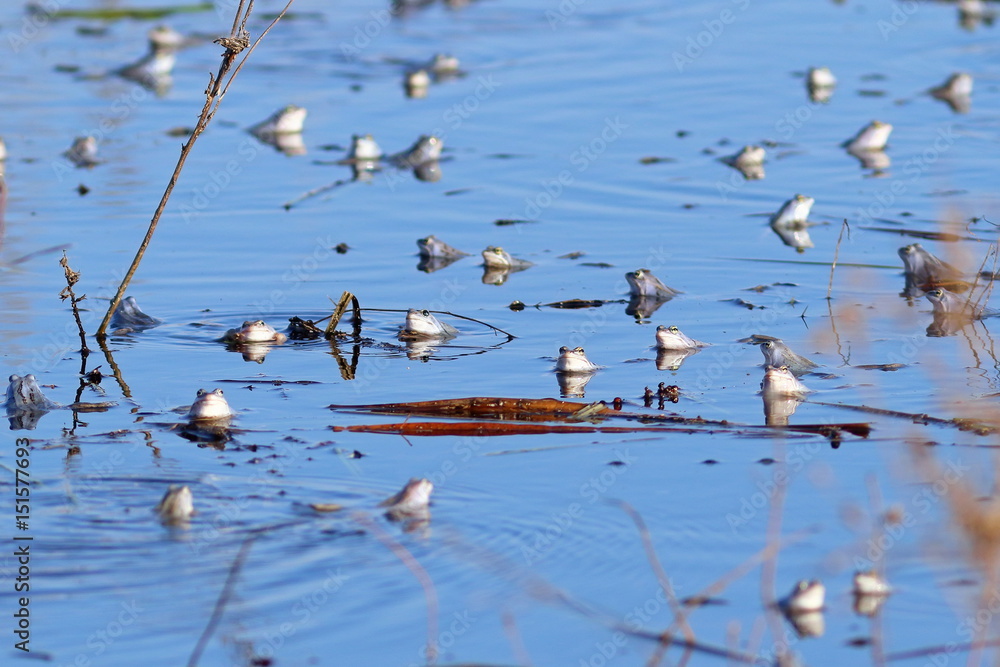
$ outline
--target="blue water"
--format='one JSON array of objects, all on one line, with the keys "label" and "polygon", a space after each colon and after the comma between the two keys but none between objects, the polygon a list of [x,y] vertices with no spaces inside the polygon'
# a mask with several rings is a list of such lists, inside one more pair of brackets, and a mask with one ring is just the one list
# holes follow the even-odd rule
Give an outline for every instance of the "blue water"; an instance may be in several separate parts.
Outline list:
[{"label": "blue water", "polygon": [[[623,500],[640,512],[678,598],[699,594],[721,578],[728,582],[689,617],[699,642],[767,659],[784,649],[815,665],[878,663],[885,653],[970,641],[969,622],[990,599],[949,500],[957,487],[989,495],[995,437],[815,404],[846,403],[942,417],[994,415],[1000,376],[989,319],[946,338],[926,337],[930,304],[904,301],[899,247],[914,241],[954,263],[977,269],[995,237],[999,74],[994,26],[961,27],[954,4],[738,0],[688,4],[494,1],[450,9],[441,3],[391,16],[382,2],[295,0],[292,17],[276,26],[251,57],[193,151],[129,293],[165,325],[108,341],[118,378],[92,338],[88,364],[109,375],[82,400],[118,403],[104,413],[49,412],[33,430],[11,431],[0,462],[14,467],[14,438],[28,437],[32,447],[32,648],[59,665],[179,664],[188,661],[242,542],[260,528],[201,664],[244,664],[273,655],[276,664],[427,664],[428,632],[440,648],[437,663],[648,665],[656,643],[611,627],[664,631],[673,619]],[[85,300],[84,325],[93,334],[162,194],[184,140],[167,131],[194,125],[220,50],[210,39],[229,32],[233,8],[220,2],[217,10],[172,15],[163,21],[195,41],[179,53],[170,88],[160,96],[108,72],[140,58],[152,20],[41,19],[18,3],[0,9],[2,35],[7,198],[0,258],[1,349],[7,373],[34,373],[52,401],[74,402],[81,358],[56,251],[18,262],[19,257],[65,245]],[[555,397],[561,391],[552,367],[560,345],[582,346],[601,369],[585,387],[584,402],[621,397],[638,412],[644,388],[676,383],[682,399],[664,408],[692,417],[762,425],[760,353],[736,340],[754,333],[773,334],[824,366],[803,380],[816,393],[791,416],[791,424],[870,421],[871,437],[845,436],[838,449],[820,435],[723,431],[416,437],[333,431],[330,427],[400,419],[329,410],[327,406],[476,396]],[[354,379],[343,378],[337,356],[351,363],[352,345],[291,340],[255,364],[216,341],[227,329],[259,317],[282,329],[288,317],[322,318],[345,289],[370,308],[434,308],[479,319],[517,336],[509,341],[472,322],[451,319],[462,334],[430,353],[409,355],[396,338],[403,313],[367,311]],[[351,177],[339,161],[353,134],[367,133],[392,153],[433,132],[445,141],[440,180],[429,183],[392,168],[283,208],[312,189]],[[198,389],[222,387],[238,415],[224,450],[183,439],[176,428]],[[823,636],[799,639],[768,603],[814,577],[828,590]],[[411,533],[384,519],[378,505],[413,476],[435,482],[431,523]],[[303,155],[283,155],[245,131],[288,103],[307,107]],[[682,293],[641,322],[626,313],[624,272],[646,267]],[[771,232],[766,218],[797,192],[814,197],[810,248],[799,254]],[[864,169],[839,144],[875,118],[894,124],[887,171]],[[896,590],[874,622],[851,611],[851,576],[866,564],[880,567]],[[423,100],[404,96],[402,73],[440,51],[460,57],[465,76],[432,85]],[[713,345],[672,371],[655,369],[654,330],[672,324]],[[197,512],[188,528],[164,528],[151,511],[171,482],[191,485]],[[473,255],[435,273],[418,272],[415,240],[432,234]],[[535,264],[498,285],[484,284],[479,252],[493,244]],[[970,112],[959,115],[925,92],[961,69],[976,79]],[[767,141],[766,178],[749,181],[717,159]],[[98,134],[100,165],[77,170],[60,156],[76,136]],[[839,83],[827,104],[808,100],[805,71],[830,66]],[[5,619],[15,610],[12,560],[0,561]],[[533,305],[575,298],[611,301],[599,309],[565,310]],[[917,239],[873,227],[959,234],[960,244]],[[249,27],[256,36],[283,3],[260,1]],[[769,541],[769,522],[783,549],[767,567],[753,560]],[[304,506],[338,502],[348,509],[320,517]],[[556,590],[597,611],[588,616],[559,601]],[[5,627],[4,658],[22,658]],[[690,664],[721,664],[723,659],[696,651]],[[940,462],[936,472],[919,465],[921,452]],[[901,519],[882,528],[882,514],[892,507]],[[903,363],[894,373],[857,367]],[[79,1],[73,9],[121,5]],[[870,637],[881,649],[848,643]]]}]

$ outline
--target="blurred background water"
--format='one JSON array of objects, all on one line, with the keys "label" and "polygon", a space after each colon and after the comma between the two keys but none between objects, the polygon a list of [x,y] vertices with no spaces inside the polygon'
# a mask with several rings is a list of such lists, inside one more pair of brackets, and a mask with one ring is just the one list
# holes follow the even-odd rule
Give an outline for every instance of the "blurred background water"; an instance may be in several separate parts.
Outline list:
[{"label": "blurred background water", "polygon": [[[1000,376],[988,319],[945,337],[927,337],[930,304],[904,298],[898,247],[918,240],[931,252],[974,269],[996,239],[999,46],[991,17],[973,20],[945,2],[734,0],[697,3],[505,0],[390,6],[383,2],[298,0],[252,55],[191,155],[129,294],[165,325],[108,342],[122,382],[109,377],[83,400],[118,402],[105,413],[49,412],[33,430],[11,431],[0,461],[12,468],[14,438],[32,439],[32,647],[58,665],[178,664],[187,659],[207,621],[241,542],[253,529],[280,525],[256,539],[202,664],[425,664],[429,627],[442,663],[632,665],[655,663],[656,643],[616,631],[559,603],[556,588],[627,626],[662,632],[673,619],[634,525],[614,500],[625,500],[640,512],[678,597],[692,596],[748,561],[780,530],[781,556],[738,577],[689,617],[699,641],[768,659],[788,651],[810,664],[881,663],[885,653],[965,642],[992,625],[990,579],[972,564],[949,502],[956,487],[991,494],[994,439],[942,426],[831,408],[814,402],[861,404],[946,418],[994,410]],[[149,222],[185,139],[172,130],[193,127],[221,49],[210,40],[229,32],[236,3],[167,5],[158,1],[54,1],[0,7],[6,196],[0,266],[0,334],[7,373],[34,373],[52,401],[73,403],[81,360],[57,252],[27,255],[60,245],[81,277],[87,331],[92,335]],[[645,386],[679,385],[681,415],[762,424],[760,352],[736,341],[755,332],[777,336],[824,366],[803,381],[816,392],[791,418],[793,425],[871,420],[873,435],[834,447],[823,436],[711,432],[416,438],[331,431],[330,426],[387,421],[325,406],[474,396],[557,397],[554,358],[560,345],[582,346],[601,369],[584,388],[587,401],[619,398],[638,411]],[[395,338],[403,313],[368,312],[353,380],[342,376],[337,357],[351,361],[352,345],[291,341],[256,363],[216,341],[226,329],[259,317],[281,329],[290,316],[322,318],[343,290],[355,292],[364,308],[438,308],[482,320],[518,336],[509,342],[470,322],[451,320],[463,333],[426,354],[410,353]],[[436,182],[389,168],[356,183],[340,161],[354,134],[370,133],[391,153],[433,133],[446,145]],[[199,388],[223,387],[237,413],[235,437],[221,449],[191,443],[172,429]],[[161,23],[191,38],[159,94],[113,73],[144,55],[148,30]],[[811,577],[823,579],[829,594],[822,637],[801,638],[766,604]],[[431,524],[406,533],[376,506],[413,476],[435,481]],[[289,103],[308,109],[300,154],[284,155],[246,131]],[[645,266],[682,294],[639,321],[626,312],[624,272]],[[788,248],[768,226],[768,217],[797,192],[814,197],[810,249]],[[862,564],[883,569],[896,590],[874,621],[851,612],[851,575]],[[885,170],[866,169],[839,145],[875,118],[893,124]],[[657,370],[653,331],[662,323],[714,344],[673,370]],[[431,85],[424,99],[406,97],[403,73],[440,52],[458,56],[464,75]],[[187,529],[162,527],[151,511],[170,483],[190,484],[198,512]],[[435,273],[418,271],[415,240],[432,234],[473,255]],[[484,283],[479,251],[493,244],[536,264],[498,285]],[[926,92],[958,70],[975,77],[971,108],[960,114]],[[749,180],[719,160],[750,143],[766,147],[765,178]],[[99,165],[77,169],[62,156],[75,137],[97,136]],[[810,101],[804,73],[829,66],[839,82],[827,102]],[[913,442],[955,445],[930,450],[948,473],[928,477],[911,454]],[[260,0],[248,27],[256,37],[284,3]],[[102,18],[92,10],[171,8],[158,18]],[[614,301],[585,311],[532,306],[572,298]],[[340,502],[352,511],[321,518],[302,508],[309,502]],[[0,561],[4,610],[12,609],[12,558]],[[900,230],[961,236],[954,244],[904,234]],[[285,209],[284,204],[340,179],[347,182]],[[423,581],[400,559],[401,548],[427,573]],[[110,362],[98,351],[86,364],[111,374]],[[966,646],[937,657],[976,662]],[[903,363],[894,373],[860,367]],[[695,652],[694,665],[724,660]],[[835,251],[839,262],[826,300]]]}]

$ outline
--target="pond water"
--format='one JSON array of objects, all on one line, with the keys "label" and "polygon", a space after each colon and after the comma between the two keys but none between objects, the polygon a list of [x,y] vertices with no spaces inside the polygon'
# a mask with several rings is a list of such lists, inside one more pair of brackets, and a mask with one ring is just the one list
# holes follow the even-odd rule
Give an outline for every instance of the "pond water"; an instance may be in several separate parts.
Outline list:
[{"label": "pond water", "polygon": [[[411,3],[299,0],[255,51],[192,152],[129,293],[163,325],[96,344],[93,334],[148,224],[185,139],[171,130],[193,127],[221,49],[210,40],[229,32],[236,2],[186,3],[162,18],[103,18],[91,10],[167,7],[159,1],[53,0],[1,6],[5,209],[0,264],[0,335],[7,374],[35,374],[51,401],[115,402],[106,412],[50,411],[32,424],[13,422],[0,455],[8,501],[15,491],[16,438],[30,441],[31,527],[19,533],[9,504],[9,535],[31,537],[30,657],[14,647],[17,563],[9,546],[0,562],[6,660],[41,656],[58,665],[182,664],[193,652],[231,571],[237,572],[200,664],[547,664],[598,665],[770,663],[787,654],[809,664],[976,664],[996,657],[969,642],[996,637],[994,563],[993,501],[996,436],[906,414],[995,420],[1000,373],[990,319],[930,337],[931,303],[906,298],[898,248],[914,242],[974,274],[996,237],[1000,80],[995,26],[944,2],[721,0],[700,3],[496,0]],[[327,406],[488,396],[559,397],[555,358],[562,346],[581,346],[600,368],[571,401],[625,400],[623,410],[749,424],[654,431],[635,421],[600,421],[635,431],[416,437],[332,429],[406,421]],[[792,425],[868,422],[869,437],[764,429],[761,352],[739,340],[754,334],[775,335],[822,366],[802,380],[813,392],[788,419]],[[260,318],[281,329],[291,316],[320,320],[347,289],[365,311],[362,343],[290,340],[255,358],[217,342],[226,329]],[[342,160],[354,134],[370,134],[391,154],[432,133],[445,145],[436,180],[388,167],[356,182]],[[156,93],[113,72],[143,56],[148,30],[163,22],[187,37],[167,86]],[[236,416],[226,442],[191,441],[179,427],[199,388],[223,388]],[[709,596],[687,615],[698,648],[662,650],[651,637],[670,628],[675,616],[642,543],[646,533],[676,597]],[[446,316],[461,334],[426,349],[396,339],[408,307],[448,311],[509,331]],[[809,578],[826,584],[824,627],[799,633],[771,604]],[[91,356],[105,378],[79,395],[80,348],[55,247],[65,248],[78,282]],[[308,109],[300,150],[284,154],[246,131],[289,103]],[[434,481],[430,523],[392,523],[378,505],[414,477]],[[791,248],[768,226],[768,217],[798,192],[815,198],[807,247]],[[840,146],[875,118],[893,124],[885,167],[869,169]],[[624,273],[643,267],[683,294],[635,318]],[[851,579],[858,568],[883,571],[895,591],[871,618],[852,610]],[[459,57],[462,75],[431,83],[424,98],[406,97],[403,74],[439,52]],[[671,370],[652,347],[660,323],[712,344]],[[171,483],[191,486],[196,511],[188,524],[164,527],[152,511]],[[431,234],[472,255],[434,272],[419,271],[416,240]],[[957,111],[926,92],[960,70],[975,78],[970,109]],[[534,264],[501,280],[485,275],[479,252],[492,244]],[[750,143],[766,147],[765,177],[750,180],[720,160]],[[77,169],[61,155],[76,136],[98,137],[98,165]],[[838,82],[827,102],[811,102],[804,75],[829,66]],[[662,383],[679,386],[679,402],[643,407],[643,392]],[[247,26],[256,37],[284,3],[261,0]],[[562,309],[541,305],[571,299],[608,301],[598,308]],[[341,512],[315,513],[309,503],[341,503]],[[877,407],[897,414],[856,411],[829,404]],[[642,516],[647,532],[638,530],[622,501]]]}]

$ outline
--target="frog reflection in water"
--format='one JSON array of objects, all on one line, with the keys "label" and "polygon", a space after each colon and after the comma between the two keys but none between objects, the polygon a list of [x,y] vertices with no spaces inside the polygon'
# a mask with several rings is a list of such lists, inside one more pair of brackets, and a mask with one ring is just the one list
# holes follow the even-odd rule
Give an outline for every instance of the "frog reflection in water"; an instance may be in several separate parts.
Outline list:
[{"label": "frog reflection in water", "polygon": [[158,326],[162,321],[143,312],[138,305],[136,299],[132,296],[127,296],[119,302],[112,316],[110,324],[116,333],[129,333],[133,331],[140,331]]}]

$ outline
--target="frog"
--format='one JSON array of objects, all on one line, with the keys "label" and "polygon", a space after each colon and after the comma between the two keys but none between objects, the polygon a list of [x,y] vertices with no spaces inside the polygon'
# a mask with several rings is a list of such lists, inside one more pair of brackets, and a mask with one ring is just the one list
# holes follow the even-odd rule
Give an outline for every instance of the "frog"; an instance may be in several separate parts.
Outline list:
[{"label": "frog", "polygon": [[163,320],[150,316],[141,310],[134,296],[126,296],[119,303],[114,312],[110,321],[110,326],[118,333],[128,333],[134,331],[140,331],[161,325]]},{"label": "frog", "polygon": [[223,420],[232,417],[234,413],[226,400],[222,389],[218,388],[212,391],[198,389],[196,400],[191,406],[187,414],[188,419],[193,421],[210,420]]},{"label": "frog", "polygon": [[956,318],[967,320],[976,320],[997,315],[998,311],[977,306],[968,299],[943,288],[937,287],[926,292],[925,297],[931,302],[935,318],[941,317]]},{"label": "frog", "polygon": [[429,259],[444,258],[458,258],[467,256],[470,254],[459,250],[438,239],[433,234],[427,237],[416,240],[418,247],[420,257]]},{"label": "frog", "polygon": [[763,366],[779,368],[783,366],[788,368],[790,372],[796,376],[800,376],[808,373],[820,366],[817,363],[792,351],[781,339],[768,336],[756,335],[750,339],[759,345],[765,360]]},{"label": "frog", "polygon": [[824,608],[825,600],[825,587],[820,580],[802,580],[797,582],[791,593],[779,602],[780,608],[788,614],[806,613],[820,611]]},{"label": "frog", "polygon": [[870,570],[866,571],[859,571],[854,574],[853,581],[853,594],[858,595],[883,596],[891,593],[892,589],[883,576],[879,574],[876,570]]},{"label": "frog", "polygon": [[888,138],[893,129],[893,125],[878,120],[874,120],[864,127],[852,138],[843,142],[842,147],[847,149],[848,152],[855,153],[871,151],[883,151],[887,145]]},{"label": "frog", "polygon": [[409,70],[404,76],[404,90],[408,98],[419,99],[426,97],[431,81],[430,75],[426,69],[420,68]]},{"label": "frog", "polygon": [[814,198],[800,194],[796,194],[795,196],[785,202],[779,210],[770,217],[770,224],[773,226],[789,226],[806,223],[811,209],[815,202]]},{"label": "frog", "polygon": [[98,148],[98,143],[96,138],[92,136],[76,137],[73,143],[69,149],[62,154],[77,167],[89,168],[98,164],[97,154]]},{"label": "frog", "polygon": [[5,404],[8,415],[24,412],[46,412],[60,407],[58,404],[46,398],[33,374],[28,374],[22,377],[13,373],[9,378],[9,384],[6,391]]},{"label": "frog", "polygon": [[389,498],[379,503],[380,507],[386,508],[385,513],[388,518],[396,521],[415,518],[426,520],[430,503],[430,497],[434,487],[433,483],[425,478],[411,478],[401,490]]},{"label": "frog", "polygon": [[500,246],[489,246],[480,253],[484,261],[484,266],[491,269],[504,269],[512,271],[519,271],[534,265],[532,262],[514,257]]},{"label": "frog", "polygon": [[626,281],[628,282],[630,295],[642,297],[650,297],[662,300],[667,300],[681,293],[680,291],[667,286],[649,270],[644,268],[641,268],[625,274]]},{"label": "frog", "polygon": [[956,72],[940,85],[929,89],[929,94],[936,99],[946,102],[955,113],[967,113],[971,107],[971,95],[973,88],[973,79],[970,74],[963,72]]},{"label": "frog", "polygon": [[765,374],[761,384],[761,393],[766,397],[801,397],[811,392],[791,371],[788,366],[768,366],[765,370]]},{"label": "frog", "polygon": [[194,512],[192,492],[187,485],[175,485],[171,484],[154,511],[160,516],[161,521],[168,524],[177,524],[186,522]]},{"label": "frog", "polygon": [[440,78],[450,76],[454,76],[460,73],[460,64],[458,58],[449,54],[438,53],[428,62],[421,68]]},{"label": "frog", "polygon": [[914,243],[899,248],[897,252],[904,264],[904,274],[906,285],[904,289],[904,296],[919,296],[927,289],[931,289],[945,285],[953,287],[964,286],[962,282],[963,275],[960,270],[940,259],[922,247],[920,243]]},{"label": "frog", "polygon": [[458,329],[438,319],[429,311],[425,309],[408,309],[405,322],[400,333],[400,338],[451,338],[459,333]]},{"label": "frog", "polygon": [[587,357],[583,348],[578,346],[572,349],[566,346],[562,346],[559,350],[559,356],[556,362],[555,370],[560,373],[591,373],[601,368],[590,361]]},{"label": "frog", "polygon": [[281,344],[288,340],[288,335],[277,331],[262,320],[244,321],[240,328],[229,329],[219,341],[237,345],[251,343],[272,343]]},{"label": "frog", "polygon": [[700,341],[691,338],[685,334],[676,326],[659,325],[656,330],[656,348],[662,350],[679,351],[697,349],[710,346],[710,344]]},{"label": "frog", "polygon": [[382,151],[381,149],[370,133],[365,135],[352,135],[352,144],[349,152],[348,159],[356,162],[366,161],[378,161],[382,156]]},{"label": "frog", "polygon": [[427,164],[433,164],[439,160],[443,147],[443,141],[438,137],[431,135],[422,135],[410,148],[392,156],[390,160],[400,168],[415,168]]},{"label": "frog", "polygon": [[766,152],[763,147],[755,145],[746,145],[737,153],[733,155],[720,158],[722,162],[740,171],[743,176],[746,180],[759,180],[765,178],[764,164],[766,156]]},{"label": "frog", "polygon": [[307,109],[293,105],[288,105],[273,114],[265,120],[249,128],[250,133],[259,136],[302,133],[305,119],[308,113]]},{"label": "frog", "polygon": [[836,79],[829,67],[813,67],[808,70],[806,78],[807,89],[812,102],[821,103],[827,103],[832,96],[833,91],[837,83]]}]

